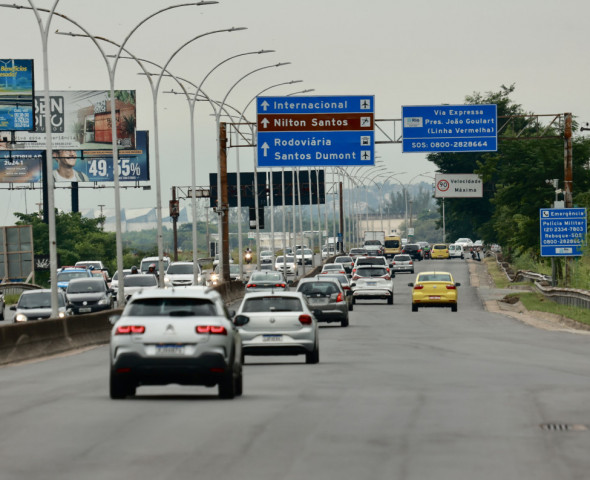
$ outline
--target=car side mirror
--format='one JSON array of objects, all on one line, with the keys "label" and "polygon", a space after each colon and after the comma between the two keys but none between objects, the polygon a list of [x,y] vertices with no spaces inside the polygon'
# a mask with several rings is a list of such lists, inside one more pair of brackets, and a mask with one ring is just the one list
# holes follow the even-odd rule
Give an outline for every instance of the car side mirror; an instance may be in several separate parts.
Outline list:
[{"label": "car side mirror", "polygon": [[410,282],[409,284],[408,282],[408,286],[413,287],[414,285],[414,284]]},{"label": "car side mirror", "polygon": [[457,287],[461,286],[461,283],[457,282],[455,283],[455,287]]},{"label": "car side mirror", "polygon": [[113,315],[109,316],[109,322],[113,325],[120,319],[121,315]]},{"label": "car side mirror", "polygon": [[236,315],[233,321],[234,325],[238,327],[246,325],[249,321],[249,317],[248,317],[244,315]]},{"label": "car side mirror", "polygon": [[14,311],[16,311],[16,304],[12,305],[9,307],[9,310]]}]

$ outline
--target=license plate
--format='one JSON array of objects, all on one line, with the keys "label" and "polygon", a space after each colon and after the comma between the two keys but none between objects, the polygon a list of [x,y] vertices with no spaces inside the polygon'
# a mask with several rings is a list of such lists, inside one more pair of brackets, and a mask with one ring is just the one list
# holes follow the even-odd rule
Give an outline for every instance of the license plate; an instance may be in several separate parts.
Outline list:
[{"label": "license plate", "polygon": [[371,281],[367,282],[367,285],[370,286],[376,286],[377,284],[377,282],[372,282]]},{"label": "license plate", "polygon": [[310,304],[318,305],[322,304],[326,304],[328,303],[328,299],[326,298],[310,298],[309,301]]},{"label": "license plate", "polygon": [[276,342],[282,342],[283,340],[283,336],[281,335],[263,335],[263,342],[271,343]]},{"label": "license plate", "polygon": [[440,296],[429,296],[429,299],[433,300],[437,300],[441,298]]},{"label": "license plate", "polygon": [[169,344],[164,344],[162,345],[156,345],[156,355],[185,355],[185,345]]},{"label": "license plate", "polygon": [[89,313],[93,310],[91,308],[87,307],[81,307],[80,309],[79,307],[79,312],[82,313]]}]

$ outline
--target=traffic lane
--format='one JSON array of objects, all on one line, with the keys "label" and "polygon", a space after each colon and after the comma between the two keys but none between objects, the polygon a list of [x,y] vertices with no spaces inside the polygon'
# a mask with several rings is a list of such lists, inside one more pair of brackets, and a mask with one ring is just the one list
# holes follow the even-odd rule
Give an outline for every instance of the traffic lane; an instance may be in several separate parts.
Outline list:
[{"label": "traffic lane", "polygon": [[368,478],[448,479],[465,478],[491,479],[515,477],[529,479],[582,478],[589,465],[586,454],[590,446],[587,434],[552,434],[539,429],[539,423],[554,421],[580,422],[590,417],[588,377],[590,370],[587,338],[532,329],[500,315],[491,315],[474,305],[473,312],[432,309],[413,315],[405,304],[389,305],[369,304],[355,306],[349,328],[320,328],[320,365],[306,365],[296,357],[259,357],[262,361],[245,366],[244,397],[230,401],[218,401],[215,390],[202,387],[141,387],[137,398],[118,402],[108,399],[107,347],[33,364],[0,369],[0,407],[3,478],[83,478],[91,468],[100,479],[145,475],[154,478],[214,478],[235,479]]}]

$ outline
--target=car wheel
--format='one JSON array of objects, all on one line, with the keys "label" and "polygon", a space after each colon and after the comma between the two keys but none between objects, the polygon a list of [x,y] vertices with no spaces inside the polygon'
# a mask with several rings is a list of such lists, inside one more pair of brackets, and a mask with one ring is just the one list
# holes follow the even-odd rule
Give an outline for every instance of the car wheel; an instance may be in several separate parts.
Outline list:
[{"label": "car wheel", "polygon": [[116,374],[111,370],[110,377],[110,399],[123,399],[129,396],[134,396],[136,392],[136,385],[128,379]]},{"label": "car wheel", "polygon": [[348,327],[349,325],[349,320],[348,315],[346,318],[341,321],[341,327]]},{"label": "car wheel", "polygon": [[418,312],[418,305],[412,304],[412,312]]},{"label": "car wheel", "polygon": [[231,369],[223,376],[218,385],[218,389],[219,397],[223,399],[233,399],[236,394],[236,380],[233,374],[233,369]]},{"label": "car wheel", "polygon": [[412,274],[414,274],[414,269],[413,269],[409,272]]},{"label": "car wheel", "polygon": [[458,307],[456,304],[451,306],[451,310],[452,312],[456,312],[458,311]]},{"label": "car wheel", "polygon": [[310,353],[306,353],[306,364],[315,364],[319,363],[319,346],[318,346]]},{"label": "car wheel", "polygon": [[389,305],[393,305],[394,303],[394,294],[393,293],[387,298],[387,302]]}]

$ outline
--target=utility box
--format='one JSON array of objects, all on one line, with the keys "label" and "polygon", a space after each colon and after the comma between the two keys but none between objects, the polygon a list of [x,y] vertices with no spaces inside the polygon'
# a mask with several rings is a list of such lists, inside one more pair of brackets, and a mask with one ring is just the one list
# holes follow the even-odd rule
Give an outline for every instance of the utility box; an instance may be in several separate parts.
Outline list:
[{"label": "utility box", "polygon": [[31,225],[14,226],[0,227],[0,282],[22,282],[30,280],[33,276],[34,268],[33,230]]}]

